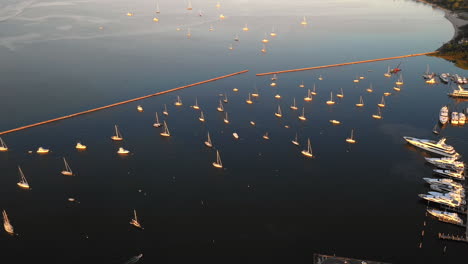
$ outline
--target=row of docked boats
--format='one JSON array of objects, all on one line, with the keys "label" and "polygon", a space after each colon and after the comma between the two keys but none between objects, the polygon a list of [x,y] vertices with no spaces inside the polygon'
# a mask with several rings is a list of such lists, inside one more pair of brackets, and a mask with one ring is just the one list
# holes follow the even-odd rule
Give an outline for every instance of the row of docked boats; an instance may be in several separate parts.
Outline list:
[{"label": "row of docked boats", "polygon": [[466,113],[453,111],[450,116],[450,119],[449,116],[449,111],[448,106],[443,106],[440,111],[439,116],[439,122],[443,125],[447,124],[450,120],[451,125],[464,125],[466,122],[466,115],[464,114]]}]

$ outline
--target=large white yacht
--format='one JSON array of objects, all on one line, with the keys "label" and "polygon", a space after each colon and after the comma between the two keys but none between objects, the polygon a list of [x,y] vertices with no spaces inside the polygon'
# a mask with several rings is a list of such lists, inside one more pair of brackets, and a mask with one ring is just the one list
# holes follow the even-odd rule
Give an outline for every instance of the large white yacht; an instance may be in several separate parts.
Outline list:
[{"label": "large white yacht", "polygon": [[448,122],[449,118],[448,113],[449,115],[449,111],[447,106],[443,106],[440,111],[439,119],[440,123],[444,125],[445,124]]},{"label": "large white yacht", "polygon": [[458,90],[453,90],[453,92],[448,94],[449,96],[456,97],[468,98],[468,90],[466,90],[460,85],[458,85]]},{"label": "large white yacht", "polygon": [[436,217],[440,220],[443,221],[459,224],[463,224],[463,222],[461,218],[459,217],[457,213],[445,212],[433,209],[427,209],[427,212]]},{"label": "large white yacht", "polygon": [[457,159],[455,158],[425,158],[427,162],[428,162],[440,168],[456,170],[456,171],[460,171],[465,169],[465,165],[463,162],[455,160]]},{"label": "large white yacht", "polygon": [[428,194],[419,194],[419,197],[426,200],[441,204],[453,207],[457,207],[461,205],[461,202],[454,199],[454,198],[447,196],[436,196]]},{"label": "large white yacht", "polygon": [[461,189],[463,188],[462,184],[458,183],[459,182],[454,181],[451,179],[441,178],[443,179],[427,178],[423,178],[426,182],[432,185],[433,184],[449,185],[454,187],[457,188]]},{"label": "large white yacht", "polygon": [[456,157],[458,158],[460,156],[455,150],[452,146],[445,144],[446,138],[442,138],[438,141],[423,139],[419,139],[417,138],[404,136],[403,138],[409,143],[424,150],[437,154],[448,157]]},{"label": "large white yacht", "polygon": [[465,178],[463,174],[463,170],[454,171],[450,170],[434,169],[433,172],[438,174],[442,176],[449,177],[459,180],[465,180]]}]

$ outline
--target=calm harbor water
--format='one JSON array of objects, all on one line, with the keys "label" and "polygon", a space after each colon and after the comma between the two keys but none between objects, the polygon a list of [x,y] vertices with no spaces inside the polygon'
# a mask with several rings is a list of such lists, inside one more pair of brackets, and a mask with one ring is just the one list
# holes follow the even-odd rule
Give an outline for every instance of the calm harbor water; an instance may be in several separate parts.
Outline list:
[{"label": "calm harbor water", "polygon": [[[3,136],[11,151],[0,154],[0,208],[6,209],[17,235],[0,234],[1,257],[11,263],[123,263],[142,252],[143,256],[138,263],[182,263],[186,262],[261,263],[271,262],[312,263],[313,252],[396,263],[452,263],[465,257],[467,245],[437,240],[437,232],[461,234],[464,229],[439,222],[425,215],[426,205],[417,195],[429,191],[422,178],[431,176],[431,167],[424,163],[423,153],[406,145],[401,136],[436,138],[431,132],[443,104],[458,112],[468,107],[468,103],[448,98],[449,85],[426,85],[421,76],[429,64],[431,71],[467,74],[450,63],[434,57],[420,57],[279,75],[276,88],[270,86],[270,76],[255,77],[255,73],[433,51],[453,36],[453,28],[440,11],[413,1],[367,0],[304,1],[223,0],[219,11],[215,6],[217,1],[192,0],[193,11],[185,11],[186,1],[160,0],[160,23],[153,23],[155,1],[8,1],[0,4],[0,84],[2,103],[0,107],[0,131],[160,91],[246,69],[249,73],[154,98]],[[447,126],[440,132],[464,156],[468,155],[467,128]],[[382,73],[401,62],[405,84],[400,93],[392,90],[397,77],[385,78]],[[163,139],[152,125],[156,110],[168,124],[172,137]],[[222,171],[212,167],[216,152],[203,146],[208,131],[225,167]],[[229,101],[225,106],[231,123],[223,124],[223,114],[216,111],[221,94],[228,94]],[[28,191],[17,189],[19,164],[33,189]],[[371,119],[385,91],[393,92],[386,100],[381,120]],[[346,96],[331,107],[326,105],[331,91],[335,94],[342,87]],[[274,28],[278,35],[266,45],[267,53],[261,54],[261,39]],[[62,157],[66,157],[77,176],[61,176]],[[144,231],[137,230],[129,225],[133,209],[137,209]],[[316,159],[307,159],[300,154],[309,137]],[[297,118],[299,111],[289,110],[294,97],[300,110],[304,106],[307,119],[304,123]],[[116,123],[126,140],[118,144],[110,140]],[[244,102],[255,86],[261,95],[251,106]],[[197,97],[207,122],[198,122],[199,111],[190,108]],[[40,146],[51,148],[50,155],[27,154]],[[315,83],[317,92],[311,103],[302,100]],[[87,145],[88,151],[78,153],[73,147],[78,140]],[[125,158],[115,154],[120,145],[133,153]],[[354,128],[357,144],[349,145],[344,141]],[[283,119],[273,116],[278,104],[283,108]],[[173,106],[177,95],[182,97],[183,107]],[[364,98],[365,108],[355,108],[360,96]],[[290,144],[297,132],[301,147]],[[331,126],[329,119],[339,119],[343,125]],[[304,14],[310,24],[304,27],[299,25]],[[356,85],[352,80],[362,75],[366,78]],[[161,114],[164,104],[168,107],[169,117]],[[136,112],[136,105],[143,105],[144,113]],[[232,132],[237,132],[241,139],[233,140]],[[251,29],[247,32],[241,31],[245,23]],[[192,34],[190,40],[185,36],[189,27]],[[375,92],[365,92],[372,83]],[[136,13],[133,17],[124,16],[128,11]],[[220,13],[227,17],[222,21],[217,19]],[[267,131],[271,140],[261,138]],[[232,41],[238,33],[240,42]],[[67,202],[73,196],[78,202]],[[306,88],[298,87],[303,80]],[[278,92],[282,99],[273,98]]]}]

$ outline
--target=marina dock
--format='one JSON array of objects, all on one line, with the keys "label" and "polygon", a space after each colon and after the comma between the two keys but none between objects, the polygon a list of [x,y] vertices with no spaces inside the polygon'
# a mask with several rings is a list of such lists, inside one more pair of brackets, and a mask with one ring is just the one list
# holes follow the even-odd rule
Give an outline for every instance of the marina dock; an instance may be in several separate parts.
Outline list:
[{"label": "marina dock", "polygon": [[362,260],[335,256],[318,254],[314,254],[313,261],[314,264],[364,264],[362,263],[371,264],[391,264],[389,263],[380,262],[376,261]]},{"label": "marina dock", "polygon": [[466,236],[451,235],[449,234],[438,233],[438,236],[440,239],[449,240],[461,242],[467,242],[468,244],[468,240]]},{"label": "marina dock", "polygon": [[137,101],[138,101],[152,97],[161,95],[173,92],[195,86],[223,79],[248,72],[248,70],[241,71],[222,76],[217,77],[203,81],[171,89],[144,96],[112,104],[92,109],[72,114],[52,119],[32,124],[0,132],[0,135],[2,135],[18,131],[23,130],[34,127],[67,119],[78,116],[91,113],[110,108]]},{"label": "marina dock", "polygon": [[327,68],[344,66],[358,64],[374,62],[389,60],[401,59],[404,58],[420,56],[429,55],[437,53],[437,51],[432,52],[422,53],[416,54],[404,55],[400,56],[383,58],[367,60],[351,62],[342,63],[329,65],[319,66],[304,68],[285,70],[272,72],[262,73],[256,74],[256,76],[260,76],[278,74],[292,72],[305,71],[309,70],[322,69]]}]

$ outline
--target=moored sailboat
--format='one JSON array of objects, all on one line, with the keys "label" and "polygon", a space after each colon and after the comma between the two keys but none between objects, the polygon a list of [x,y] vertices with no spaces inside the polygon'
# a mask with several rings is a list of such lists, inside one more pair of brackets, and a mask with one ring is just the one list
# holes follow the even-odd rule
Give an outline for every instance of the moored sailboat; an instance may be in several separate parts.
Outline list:
[{"label": "moored sailboat", "polygon": [[216,162],[213,162],[212,165],[216,168],[223,168],[222,162],[220,156],[218,149],[216,152]]},{"label": "moored sailboat", "polygon": [[4,229],[8,234],[13,235],[14,233],[14,229],[10,222],[7,214],[5,210],[3,210],[2,213],[3,219],[3,223]]},{"label": "moored sailboat", "polygon": [[115,135],[111,137],[112,140],[117,141],[122,141],[123,139],[123,138],[119,130],[118,131],[118,127],[119,126],[115,125],[114,126]]},{"label": "moored sailboat", "polygon": [[297,132],[295,138],[291,141],[292,143],[293,144],[297,146],[299,146],[298,137],[298,135]]},{"label": "moored sailboat", "polygon": [[158,114],[156,111],[155,118],[155,123],[153,123],[153,126],[156,127],[160,127],[161,126],[161,122],[160,124]]},{"label": "moored sailboat", "polygon": [[210,148],[213,147],[212,141],[210,135],[208,131],[207,135],[207,139],[204,143],[206,146]]},{"label": "moored sailboat", "polygon": [[356,141],[354,138],[354,128],[353,130],[352,128],[350,137],[346,139],[346,142],[349,143],[353,144],[357,142]]},{"label": "moored sailboat", "polygon": [[307,144],[307,150],[302,150],[301,153],[302,154],[305,156],[310,158],[313,157],[312,149],[309,137],[308,139]]},{"label": "moored sailboat", "polygon": [[135,227],[140,229],[144,229],[143,228],[138,220],[136,210],[133,210],[134,214],[133,218],[131,219],[130,224]]},{"label": "moored sailboat", "polygon": [[359,103],[356,104],[357,107],[363,107],[364,105],[363,99],[361,95],[360,98]]},{"label": "moored sailboat", "polygon": [[28,183],[22,170],[20,166],[18,166],[19,173],[20,179],[20,181],[16,184],[20,187],[24,189],[30,189],[29,183]]},{"label": "moored sailboat", "polygon": [[307,120],[306,119],[305,115],[305,111],[304,106],[302,110],[302,115],[298,116],[299,119],[303,121]]},{"label": "moored sailboat", "polygon": [[277,112],[275,112],[275,116],[279,118],[283,117],[282,116],[282,114],[281,109],[279,104],[278,107]]},{"label": "moored sailboat", "polygon": [[163,121],[163,125],[164,131],[160,133],[160,135],[166,137],[170,137],[170,133],[167,125],[165,121]]},{"label": "moored sailboat", "polygon": [[8,151],[8,148],[6,144],[3,140],[4,139],[0,138],[0,152],[3,152]]},{"label": "moored sailboat", "polygon": [[296,105],[296,101],[294,97],[293,99],[293,105],[290,106],[290,109],[295,110],[299,109],[298,108]]},{"label": "moored sailboat", "polygon": [[331,91],[330,96],[330,100],[329,100],[325,103],[328,105],[332,105],[336,103],[333,101],[333,95]]},{"label": "moored sailboat", "polygon": [[62,175],[69,176],[73,176],[73,173],[68,163],[64,157],[63,158],[65,168],[61,173]]}]

